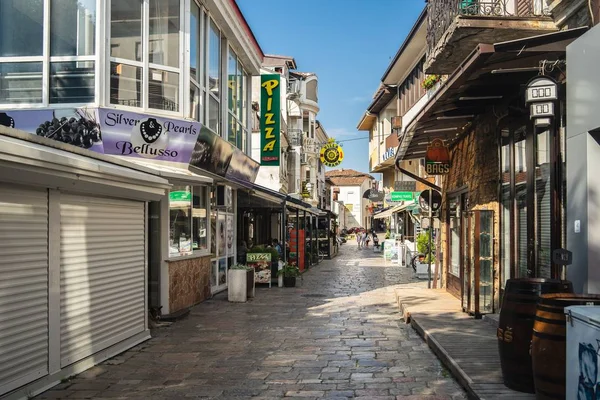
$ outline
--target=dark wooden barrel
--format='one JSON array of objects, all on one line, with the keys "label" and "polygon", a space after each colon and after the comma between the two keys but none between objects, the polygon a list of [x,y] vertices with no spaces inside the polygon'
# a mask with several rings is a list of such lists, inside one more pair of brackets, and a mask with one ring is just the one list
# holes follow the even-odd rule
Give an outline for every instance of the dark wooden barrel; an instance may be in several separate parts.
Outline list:
[{"label": "dark wooden barrel", "polygon": [[528,279],[509,279],[506,284],[497,333],[501,366],[504,384],[511,389],[523,392],[535,393],[532,366],[532,361],[529,353],[537,301],[540,295],[548,293],[569,293],[573,292],[572,283],[568,281],[534,278]]},{"label": "dark wooden barrel", "polygon": [[531,350],[535,388],[537,400],[545,399],[567,399],[565,390],[566,384],[566,321],[564,313],[564,307],[576,305],[600,305],[600,295],[570,294],[548,294],[541,296],[537,306],[533,330]]}]

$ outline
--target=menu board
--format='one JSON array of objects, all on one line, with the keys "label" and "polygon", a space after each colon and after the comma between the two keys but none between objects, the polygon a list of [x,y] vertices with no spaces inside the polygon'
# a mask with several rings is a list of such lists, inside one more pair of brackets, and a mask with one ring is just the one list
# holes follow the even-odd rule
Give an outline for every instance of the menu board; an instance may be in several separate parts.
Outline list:
[{"label": "menu board", "polygon": [[271,253],[246,253],[246,262],[247,266],[254,268],[255,272],[255,283],[266,283],[271,284]]}]

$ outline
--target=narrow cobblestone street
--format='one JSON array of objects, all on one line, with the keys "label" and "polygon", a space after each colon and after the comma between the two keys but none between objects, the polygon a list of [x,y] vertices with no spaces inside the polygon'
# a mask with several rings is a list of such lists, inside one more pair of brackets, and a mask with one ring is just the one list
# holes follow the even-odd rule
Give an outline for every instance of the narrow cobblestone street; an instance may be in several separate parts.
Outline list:
[{"label": "narrow cobblestone street", "polygon": [[355,241],[349,241],[334,260],[327,260],[307,272],[295,288],[258,288],[255,299],[247,303],[228,303],[226,293],[222,293],[192,309],[188,317],[169,326],[155,329],[151,340],[99,365],[37,397],[41,399],[76,398],[171,399],[186,398],[227,399],[271,399],[284,398],[319,399],[465,399],[465,393],[413,329],[401,320],[393,289],[399,284],[424,285],[412,278],[412,270],[384,263],[380,253],[357,249]]}]

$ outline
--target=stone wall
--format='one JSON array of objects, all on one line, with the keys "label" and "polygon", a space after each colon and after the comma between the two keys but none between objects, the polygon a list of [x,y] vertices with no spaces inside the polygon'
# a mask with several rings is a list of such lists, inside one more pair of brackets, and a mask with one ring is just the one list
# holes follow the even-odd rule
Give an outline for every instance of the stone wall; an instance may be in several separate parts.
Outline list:
[{"label": "stone wall", "polygon": [[210,271],[211,265],[210,256],[168,262],[169,274],[169,311],[173,313],[192,306],[201,302],[210,297],[211,293],[210,280]]},{"label": "stone wall", "polygon": [[[460,296],[461,283],[458,279],[449,277],[449,260],[450,250],[448,246],[447,208],[449,196],[460,191],[467,191],[469,200],[469,210],[493,210],[495,238],[494,245],[494,270],[498,269],[499,262],[498,239],[499,235],[498,200],[499,167],[498,154],[498,148],[497,119],[491,111],[489,113],[476,118],[470,132],[450,149],[452,160],[452,167],[449,174],[445,178],[442,186],[443,192],[441,235],[441,247],[445,277],[445,286],[448,291],[458,297]],[[498,302],[498,282],[496,282],[494,297]],[[499,275],[495,273],[496,280]]]}]

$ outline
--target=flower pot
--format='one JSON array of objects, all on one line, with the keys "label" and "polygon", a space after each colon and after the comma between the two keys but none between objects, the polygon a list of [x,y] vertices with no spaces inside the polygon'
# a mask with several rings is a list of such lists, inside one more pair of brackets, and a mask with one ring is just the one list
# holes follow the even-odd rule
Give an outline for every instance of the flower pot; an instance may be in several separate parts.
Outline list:
[{"label": "flower pot", "polygon": [[246,287],[247,297],[250,298],[254,298],[255,296],[255,273],[254,269],[250,269],[246,272],[247,274],[246,279],[247,279],[246,283]]},{"label": "flower pot", "polygon": [[283,279],[283,283],[284,287],[295,287],[296,283],[296,277],[285,277],[284,275]]},{"label": "flower pot", "polygon": [[230,269],[228,272],[228,300],[231,302],[247,302],[247,271],[242,269]]}]

